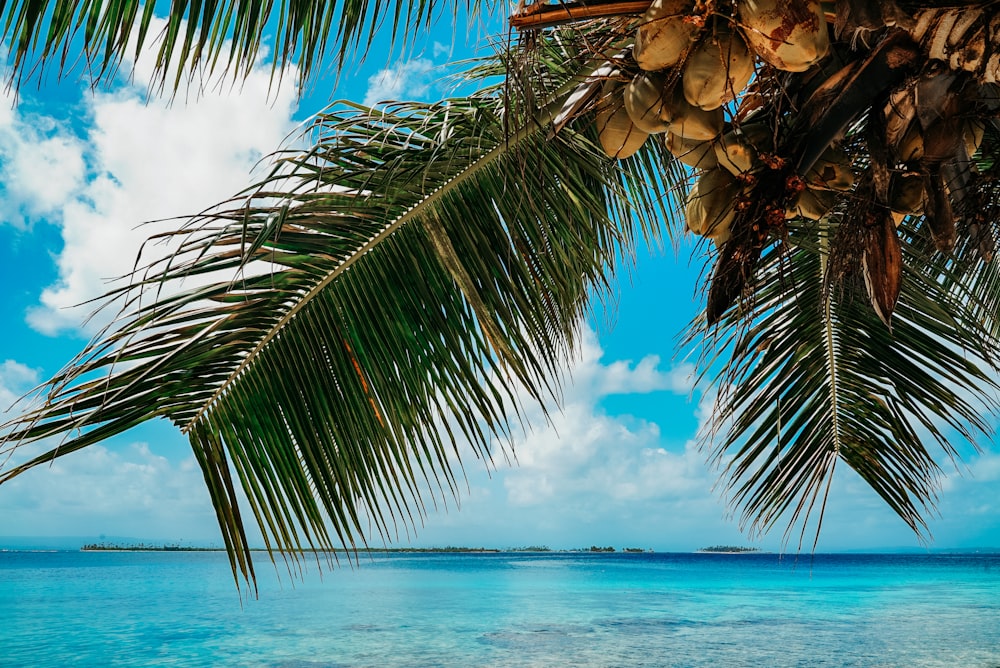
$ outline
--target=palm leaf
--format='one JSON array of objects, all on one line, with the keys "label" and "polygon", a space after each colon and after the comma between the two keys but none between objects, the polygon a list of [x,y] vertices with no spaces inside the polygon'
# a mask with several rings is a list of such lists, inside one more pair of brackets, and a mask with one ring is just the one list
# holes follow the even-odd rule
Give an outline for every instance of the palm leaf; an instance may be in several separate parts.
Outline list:
[{"label": "palm leaf", "polygon": [[301,83],[331,54],[338,67],[355,51],[364,54],[379,28],[389,26],[392,42],[409,40],[439,17],[463,10],[473,19],[482,7],[490,11],[491,3],[434,3],[403,0],[389,4],[364,0],[294,0],[242,2],[236,1],[171,0],[165,28],[158,33],[152,30],[156,1],[123,0],[115,2],[92,0],[18,0],[0,4],[0,36],[9,47],[10,79],[19,84],[24,76],[57,62],[60,74],[81,60],[95,83],[114,73],[124,57],[136,57],[151,45],[156,47],[156,71],[161,83],[176,91],[185,76],[201,76],[221,70],[236,77],[247,74],[264,49],[272,53],[272,70],[277,77],[290,65],[296,66]]},{"label": "palm leaf", "polygon": [[506,103],[499,88],[437,104],[399,104],[381,111],[342,105],[316,118],[311,151],[283,154],[273,173],[229,208],[208,213],[159,241],[176,241],[173,256],[136,274],[131,285],[117,294],[124,314],[75,361],[50,381],[45,403],[8,426],[7,446],[63,435],[58,446],[0,475],[0,482],[155,417],[167,417],[187,434],[205,477],[235,572],[254,579],[236,491],[238,479],[269,549],[287,552],[364,545],[369,524],[383,541],[417,522],[429,499],[446,498],[460,489],[451,458],[463,440],[487,463],[518,413],[517,386],[539,401],[558,394],[551,380],[570,349],[593,290],[601,294],[621,257],[632,252],[636,223],[651,231],[663,206],[647,188],[662,157],[656,143],[631,162],[632,178],[596,153],[588,132],[545,137],[548,122],[587,64],[541,49],[533,61],[548,74],[533,90],[561,84],[549,106],[513,117],[523,106]]},{"label": "palm leaf", "polygon": [[[786,539],[794,527],[800,527],[800,549],[810,519],[815,520],[817,541],[835,466],[841,462],[855,472],[917,533],[927,532],[926,514],[934,502],[940,474],[941,455],[954,462],[959,454],[954,437],[972,442],[992,429],[985,416],[996,410],[996,378],[990,363],[998,342],[977,315],[986,303],[967,289],[972,275],[995,272],[982,263],[970,264],[970,276],[958,279],[953,260],[927,253],[928,239],[914,232],[901,237],[906,273],[891,331],[881,322],[866,297],[856,257],[846,276],[832,277],[830,266],[839,262],[830,236],[847,231],[853,221],[843,209],[821,224],[793,227],[786,243],[773,244],[765,253],[745,309],[733,309],[709,338],[718,348],[703,360],[703,373],[714,375],[721,389],[710,429],[716,436],[712,457],[723,466],[722,482],[741,511],[741,524],[753,531],[766,531],[781,521],[787,524]],[[996,294],[987,299],[996,308]]]}]

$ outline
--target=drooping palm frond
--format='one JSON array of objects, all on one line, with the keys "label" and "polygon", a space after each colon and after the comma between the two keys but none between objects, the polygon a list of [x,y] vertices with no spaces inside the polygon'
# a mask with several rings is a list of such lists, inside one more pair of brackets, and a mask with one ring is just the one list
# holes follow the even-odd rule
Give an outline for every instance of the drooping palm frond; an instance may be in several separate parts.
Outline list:
[{"label": "drooping palm frond", "polygon": [[[170,0],[169,5],[151,0],[128,0],[112,2],[93,0],[17,0],[0,4],[0,37],[9,47],[10,80],[18,84],[27,73],[58,63],[59,72],[82,63],[95,83],[112,73],[126,56],[137,56],[152,44],[156,47],[156,70],[161,82],[176,90],[185,76],[210,74],[220,70],[238,77],[248,72],[265,49],[270,52],[275,74],[294,64],[302,82],[330,56],[339,67],[352,53],[365,53],[377,30],[388,29],[394,42],[398,39],[406,41],[432,24],[434,19],[464,10],[472,20],[480,10],[491,11],[491,2],[417,2],[412,0],[384,3],[365,0],[272,0],[249,2],[234,0],[204,2],[200,0]],[[163,31],[151,30],[158,7],[167,19]]]},{"label": "drooping palm frond", "polygon": [[820,523],[834,467],[843,460],[918,534],[926,530],[926,512],[933,503],[941,459],[957,455],[953,441],[990,433],[989,415],[995,411],[1000,292],[994,251],[1000,198],[996,165],[1000,123],[998,12],[993,2],[968,2],[959,7],[917,0],[842,0],[828,5],[807,0],[690,2],[683,0],[654,0],[640,17],[629,3],[533,5],[511,19],[517,26],[547,26],[598,13],[636,15],[619,74],[626,84],[603,90],[607,107],[627,110],[607,125],[625,153],[648,134],[665,134],[671,152],[696,170],[686,207],[686,225],[692,232],[711,239],[716,247],[703,322],[689,330],[702,349],[704,376],[713,377],[722,394],[714,418],[714,459],[725,464],[722,480],[742,514],[743,525],[763,532],[782,520],[805,531],[810,514]]},{"label": "drooping palm frond", "polygon": [[[662,206],[645,188],[661,158],[653,144],[630,167],[645,179],[628,178],[615,164],[598,156],[587,134],[569,132],[547,138],[548,124],[559,104],[531,110],[504,102],[501,87],[437,104],[398,104],[380,111],[347,106],[316,117],[312,150],[284,155],[272,175],[227,209],[208,213],[176,233],[176,254],[140,273],[119,296],[125,314],[49,384],[45,403],[8,426],[5,448],[50,437],[62,439],[44,454],[0,474],[1,483],[39,464],[78,450],[151,418],[166,417],[187,434],[204,474],[235,571],[254,578],[236,490],[241,485],[269,549],[288,552],[365,544],[368,525],[384,539],[417,521],[428,499],[459,491],[452,456],[466,440],[478,457],[489,460],[517,413],[517,386],[540,400],[558,393],[551,380],[570,349],[592,291],[602,292],[622,255],[632,252],[636,224],[652,229]],[[540,47],[534,65],[548,72],[548,84],[567,90],[582,62]]]},{"label": "drooping palm frond", "polygon": [[[908,270],[890,331],[868,304],[859,263],[853,267],[853,275],[837,284],[830,275],[832,237],[847,218],[842,211],[827,219],[828,227],[818,233],[814,225],[793,230],[786,243],[772,245],[763,255],[745,312],[730,311],[711,338],[722,356],[706,360],[720,387],[711,429],[714,459],[722,465],[722,483],[741,510],[741,523],[755,531],[765,532],[780,521],[801,528],[800,542],[812,518],[818,535],[835,466],[843,463],[863,479],[915,532],[926,532],[926,514],[936,495],[942,458],[956,459],[955,435],[972,442],[992,430],[986,415],[996,410],[996,376],[988,361],[995,354],[997,341],[978,321],[975,311],[982,306],[974,294],[956,294],[945,283]],[[907,266],[927,265],[925,239],[906,235],[902,247]],[[938,257],[938,276],[947,271]]]}]

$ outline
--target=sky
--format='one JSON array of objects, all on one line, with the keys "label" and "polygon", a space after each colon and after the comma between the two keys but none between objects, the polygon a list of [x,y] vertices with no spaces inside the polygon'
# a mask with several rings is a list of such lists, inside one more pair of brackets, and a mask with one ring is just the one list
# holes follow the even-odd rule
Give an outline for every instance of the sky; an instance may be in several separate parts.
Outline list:
[{"label": "sky", "polygon": [[[262,61],[238,88],[225,87],[172,100],[146,99],[152,59],[129,63],[132,74],[94,92],[77,76],[26,86],[18,96],[0,100],[0,274],[7,289],[0,292],[4,336],[0,340],[0,406],[5,407],[66,364],[94,332],[89,306],[77,306],[107,291],[110,279],[130,270],[143,239],[169,223],[139,224],[194,213],[235,193],[252,182],[255,164],[293,139],[300,124],[332,98],[347,98],[374,104],[383,99],[433,100],[447,93],[439,78],[447,61],[471,55],[488,32],[439,22],[414,51],[352,65],[338,77],[320,77],[300,99],[291,85],[270,89],[268,64]],[[684,551],[715,544],[751,545],[772,550],[786,549],[780,529],[762,537],[742,534],[717,484],[719,472],[707,466],[698,436],[712,409],[712,393],[693,386],[692,365],[675,353],[678,337],[702,304],[698,289],[704,261],[687,241],[675,249],[641,249],[634,267],[621,275],[615,303],[586,323],[579,354],[566,373],[563,406],[547,423],[539,410],[529,410],[528,430],[515,439],[516,464],[499,457],[490,468],[470,456],[464,460],[468,486],[460,498],[429,509],[414,532],[401,529],[394,545],[515,547],[535,544],[566,550],[595,544]],[[0,545],[43,545],[104,538],[219,545],[219,532],[200,473],[184,437],[167,423],[152,423],[25,474],[0,487]],[[1000,546],[1000,453],[995,449],[967,457],[961,476],[949,468],[930,527],[935,549]],[[818,550],[926,548],[863,484],[839,467]]]}]

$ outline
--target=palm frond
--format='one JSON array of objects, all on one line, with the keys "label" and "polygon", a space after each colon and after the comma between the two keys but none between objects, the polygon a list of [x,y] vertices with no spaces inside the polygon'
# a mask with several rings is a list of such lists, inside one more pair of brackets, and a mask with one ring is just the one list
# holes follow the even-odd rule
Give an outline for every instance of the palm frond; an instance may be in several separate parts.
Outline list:
[{"label": "palm frond", "polygon": [[338,67],[355,52],[364,55],[377,30],[388,26],[393,43],[409,40],[439,17],[465,11],[472,20],[480,10],[492,11],[492,2],[435,3],[404,0],[388,3],[374,3],[364,0],[289,0],[260,2],[171,0],[162,31],[153,31],[157,2],[133,0],[106,2],[95,0],[18,0],[0,4],[0,37],[9,47],[10,80],[18,85],[25,76],[57,63],[60,73],[82,63],[95,83],[114,73],[124,58],[137,55],[155,43],[158,81],[176,91],[185,76],[208,75],[220,70],[239,78],[247,73],[264,50],[271,51],[275,76],[294,64],[302,82],[330,56]]},{"label": "palm frond", "polygon": [[[379,111],[342,104],[315,119],[312,150],[283,155],[271,176],[227,208],[204,215],[171,235],[178,249],[170,258],[144,270],[117,296],[125,313],[76,360],[49,382],[46,402],[10,425],[5,447],[62,435],[58,446],[0,475],[0,482],[155,417],[166,417],[186,433],[203,471],[234,568],[250,581],[253,571],[236,492],[238,478],[269,550],[298,551],[365,544],[368,524],[384,541],[418,521],[428,499],[446,498],[460,489],[453,463],[460,441],[469,441],[476,456],[489,461],[518,411],[515,388],[522,385],[536,400],[549,400],[559,392],[552,379],[569,350],[591,296],[604,290],[622,256],[632,253],[636,225],[652,231],[663,205],[639,179],[597,154],[589,131],[546,136],[550,119],[584,67],[561,51],[552,58],[540,52],[535,65],[547,67],[555,103],[511,118],[523,105],[505,105],[501,87],[436,104],[398,104]],[[660,144],[651,143],[629,168],[639,175],[661,163]]]},{"label": "palm frond", "polygon": [[[992,431],[986,416],[996,410],[996,376],[990,362],[998,342],[977,317],[984,304],[964,288],[970,280],[942,281],[939,277],[955,274],[943,256],[928,255],[926,238],[913,232],[901,238],[906,273],[891,330],[879,318],[866,297],[857,257],[846,276],[830,277],[837,248],[830,237],[851,227],[851,220],[843,209],[826,219],[822,226],[804,225],[791,229],[788,240],[768,247],[752,288],[753,299],[727,315],[710,338],[720,349],[705,360],[721,389],[712,422],[713,458],[723,466],[722,480],[740,511],[742,524],[754,531],[766,531],[781,521],[787,523],[786,539],[795,527],[800,527],[799,547],[812,518],[818,536],[835,467],[841,462],[855,472],[917,533],[927,532],[926,515],[935,501],[942,459],[957,460],[956,437],[972,442]],[[977,262],[973,275],[994,271]]]}]

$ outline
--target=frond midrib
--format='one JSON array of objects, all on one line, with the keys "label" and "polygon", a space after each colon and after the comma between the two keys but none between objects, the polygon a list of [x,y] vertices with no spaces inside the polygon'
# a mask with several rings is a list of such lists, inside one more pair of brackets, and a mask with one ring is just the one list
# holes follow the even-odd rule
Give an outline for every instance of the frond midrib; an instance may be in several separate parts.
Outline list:
[{"label": "frond midrib", "polygon": [[459,173],[430,193],[386,225],[340,264],[329,272],[297,301],[268,331],[227,378],[205,402],[197,412],[180,430],[186,434],[199,423],[247,368],[256,360],[262,351],[304,307],[355,263],[405,225],[432,209],[438,202],[532,136],[548,128],[561,107],[564,97],[580,83],[594,67],[594,59],[587,61],[577,72],[552,95],[550,101],[542,109],[510,135],[497,142],[490,150]]}]

